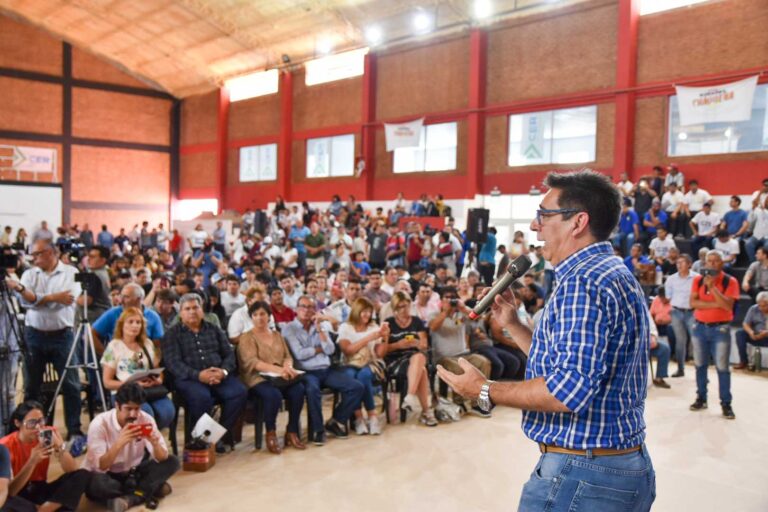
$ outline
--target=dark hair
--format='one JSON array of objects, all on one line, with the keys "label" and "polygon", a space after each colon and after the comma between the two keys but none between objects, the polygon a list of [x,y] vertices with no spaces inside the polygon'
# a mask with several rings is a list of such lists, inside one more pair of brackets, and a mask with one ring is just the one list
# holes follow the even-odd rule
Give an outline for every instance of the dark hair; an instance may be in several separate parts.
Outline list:
[{"label": "dark hair", "polygon": [[190,291],[194,290],[196,286],[194,280],[188,278],[183,280],[180,284],[187,287]]},{"label": "dark hair", "polygon": [[253,316],[254,313],[259,310],[264,310],[268,316],[271,316],[272,312],[270,307],[268,303],[264,301],[256,301],[248,307],[248,312],[249,316]]},{"label": "dark hair", "polygon": [[33,410],[39,410],[45,414],[43,405],[39,402],[34,400],[26,400],[15,409],[10,418],[9,432],[13,432],[19,429],[16,425],[16,421],[23,422],[25,416]]},{"label": "dark hair", "polygon": [[97,251],[102,258],[107,259],[109,258],[110,254],[110,252],[108,248],[101,246],[92,246],[89,250],[89,251],[93,251],[93,250]]},{"label": "dark hair", "polygon": [[157,292],[156,297],[156,301],[172,302],[172,303],[177,301],[177,295],[172,289],[166,288],[167,289],[162,289]]},{"label": "dark hair", "polygon": [[732,194],[731,199],[736,201],[739,206],[742,202],[741,198],[739,196],[733,195]]},{"label": "dark hair", "polygon": [[689,186],[692,185],[698,185],[698,181],[694,179],[690,179],[692,180],[689,180]]},{"label": "dark hair", "polygon": [[439,290],[439,294],[441,298],[446,297],[444,296],[448,294],[457,295],[458,293],[456,287],[446,286],[444,287],[443,287]]},{"label": "dark hair", "polygon": [[231,274],[226,276],[225,281],[229,282],[232,281],[237,282],[239,285],[240,283],[240,279],[235,275],[234,275]]},{"label": "dark hair", "polygon": [[146,400],[146,394],[143,388],[136,382],[128,382],[119,387],[115,395],[115,401],[120,405],[124,405],[128,403],[134,403],[141,406]]},{"label": "dark hair", "polygon": [[[619,191],[611,182],[607,176],[588,169],[579,171],[563,173],[550,172],[545,179],[545,185],[551,188],[557,188],[561,193],[558,202],[559,208],[571,208],[586,212],[589,218],[589,231],[599,241],[606,241],[618,222],[621,209],[621,197]],[[565,220],[573,214],[563,214]]]},{"label": "dark hair", "polygon": [[725,229],[721,229],[716,232],[716,238],[726,237],[730,236],[730,233]]},{"label": "dark hair", "polygon": [[435,268],[438,269],[443,270],[447,270],[448,268],[447,264],[445,263],[438,263]]}]

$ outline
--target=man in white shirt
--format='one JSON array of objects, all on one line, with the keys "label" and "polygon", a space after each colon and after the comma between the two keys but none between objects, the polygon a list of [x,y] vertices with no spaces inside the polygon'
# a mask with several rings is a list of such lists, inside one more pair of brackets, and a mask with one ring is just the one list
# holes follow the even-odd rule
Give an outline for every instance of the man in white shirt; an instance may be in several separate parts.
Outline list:
[{"label": "man in white shirt", "polygon": [[755,261],[755,256],[756,250],[760,247],[765,247],[766,242],[768,242],[768,196],[763,203],[756,206],[749,215],[749,222],[754,225],[752,231],[752,235],[745,242],[745,249],[749,258],[750,262]]},{"label": "man in white shirt", "polygon": [[626,172],[621,173],[619,182],[617,183],[617,187],[621,193],[625,197],[630,197],[630,194],[634,188],[634,184],[629,180]]},{"label": "man in white shirt", "polygon": [[208,236],[207,232],[203,228],[202,224],[197,224],[195,229],[190,235],[188,239],[189,245],[193,252],[202,248]]},{"label": "man in white shirt", "polygon": [[686,206],[688,216],[692,218],[700,211],[703,209],[704,204],[712,200],[711,195],[705,190],[698,187],[698,180],[691,180],[689,183],[689,190],[684,197],[684,202]]},{"label": "man in white shirt", "polygon": [[[6,281],[9,289],[16,292],[26,310],[24,335],[29,356],[27,360],[27,374],[25,380],[25,399],[40,401],[45,366],[52,362],[58,375],[62,375],[74,340],[73,331],[77,299],[81,293],[81,284],[75,281],[75,276],[78,272],[75,267],[60,262],[58,250],[51,240],[41,239],[32,244],[31,252],[35,266],[24,272],[19,282],[10,279]],[[62,391],[68,440],[75,436],[82,436],[80,416],[81,404],[81,388],[77,370],[68,370],[63,384]]]},{"label": "man in white shirt", "polygon": [[684,192],[684,175],[679,170],[675,164],[670,164],[667,168],[668,173],[665,178],[664,183],[665,190],[669,188],[672,184],[676,185],[677,190]]},{"label": "man in white shirt", "polygon": [[164,228],[164,223],[159,223],[157,230],[157,249],[167,249],[168,233]]},{"label": "man in white shirt", "polygon": [[690,297],[694,278],[697,274],[691,271],[692,260],[688,254],[681,254],[677,260],[678,272],[669,276],[665,283],[665,294],[672,304],[671,325],[675,338],[675,351],[678,369],[671,377],[675,378],[684,376],[684,368],[689,340],[691,339],[693,327],[693,311],[690,305]]},{"label": "man in white shirt", "polygon": [[711,247],[715,234],[719,228],[721,219],[720,215],[712,211],[713,200],[709,200],[702,205],[702,210],[695,215],[690,222],[690,226],[693,233],[692,241],[692,252],[697,253],[702,247]]},{"label": "man in white shirt", "polygon": [[752,197],[752,205],[753,209],[759,205],[764,206],[768,197],[768,177],[762,181],[762,188],[757,190],[753,192]]},{"label": "man in white shirt", "polygon": [[668,236],[668,230],[660,225],[657,229],[657,237],[652,240],[650,244],[650,256],[655,260],[658,265],[663,265],[664,259],[668,256],[671,249],[676,247],[676,245],[673,238]]},{"label": "man in white shirt", "polygon": [[281,278],[279,283],[284,295],[284,304],[288,307],[294,310],[297,308],[298,300],[303,294],[302,289],[297,285],[292,273],[287,271]]},{"label": "man in white shirt", "polygon": [[240,291],[240,279],[235,275],[228,275],[226,278],[226,290],[221,295],[221,303],[225,311],[226,316],[229,317],[239,308],[243,306],[246,302],[246,298]]},{"label": "man in white shirt", "polygon": [[430,300],[432,298],[433,292],[432,288],[427,282],[422,282],[419,286],[414,304],[418,317],[426,324],[440,312],[440,307],[441,303]]},{"label": "man in white shirt", "polygon": [[396,268],[392,266],[387,266],[384,272],[384,282],[381,286],[381,289],[392,296],[395,291],[395,286],[399,278],[398,273]]},{"label": "man in white shirt", "polygon": [[669,185],[666,192],[662,195],[661,203],[662,209],[668,214],[668,225],[670,233],[674,236],[684,236],[687,229],[687,224],[690,219],[687,217],[684,195],[678,188],[677,183],[673,181]]},{"label": "man in white shirt", "polygon": [[[152,417],[140,409],[146,398],[144,389],[136,382],[129,382],[120,387],[115,396],[116,404],[115,408],[100,414],[91,422],[88,432],[88,449],[83,468],[94,473],[86,491],[88,498],[98,502],[106,502],[110,512],[123,512],[133,506],[143,503],[150,509],[157,508],[157,499],[169,495],[171,490],[167,480],[181,468],[178,459],[169,453],[164,439]],[[150,455],[145,459],[145,451]]]},{"label": "man in white shirt", "polygon": [[275,262],[278,258],[282,256],[282,252],[280,248],[273,244],[273,237],[268,236],[263,239],[261,250],[264,256],[269,262],[271,267],[274,267]]},{"label": "man in white shirt", "polygon": [[722,229],[716,232],[716,238],[714,242],[714,249],[720,251],[723,255],[722,259],[724,264],[724,268],[727,269],[733,266],[740,252],[739,242],[730,235],[727,230],[722,230]]}]

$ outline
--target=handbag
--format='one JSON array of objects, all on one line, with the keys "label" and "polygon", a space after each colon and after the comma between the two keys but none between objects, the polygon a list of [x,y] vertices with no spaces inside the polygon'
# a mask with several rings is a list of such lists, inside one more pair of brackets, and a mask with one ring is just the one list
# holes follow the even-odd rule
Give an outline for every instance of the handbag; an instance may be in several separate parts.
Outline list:
[{"label": "handbag", "polygon": [[[162,384],[148,388],[144,388],[146,400],[148,402],[150,402],[164,398],[169,394],[169,390]],[[141,348],[143,352],[147,358],[149,369],[153,369],[153,364],[150,355],[145,346],[142,345]]]}]

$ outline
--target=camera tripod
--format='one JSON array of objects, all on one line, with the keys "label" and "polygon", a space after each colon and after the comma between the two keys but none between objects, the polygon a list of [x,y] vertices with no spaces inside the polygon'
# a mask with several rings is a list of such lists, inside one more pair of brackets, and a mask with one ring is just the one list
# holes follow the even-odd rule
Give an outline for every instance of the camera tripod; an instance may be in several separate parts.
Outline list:
[{"label": "camera tripod", "polygon": [[[96,354],[90,322],[88,319],[88,287],[83,285],[83,318],[76,332],[73,343],[66,362],[47,412],[47,417],[52,417],[56,402],[68,372],[73,371],[77,372],[80,369],[91,369],[96,381],[102,405],[104,411],[108,410],[106,403],[102,381],[99,372],[99,362]],[[82,347],[83,360],[80,363],[75,356],[78,347]]]},{"label": "camera tripod", "polygon": [[[12,411],[11,401],[15,396],[18,371],[12,371],[14,362],[20,355],[26,359],[26,348],[23,336],[23,331],[19,325],[18,312],[11,293],[5,280],[6,272],[4,268],[0,270],[0,410],[0,418],[3,424],[3,432],[7,432]],[[16,340],[15,346],[12,340]]]}]

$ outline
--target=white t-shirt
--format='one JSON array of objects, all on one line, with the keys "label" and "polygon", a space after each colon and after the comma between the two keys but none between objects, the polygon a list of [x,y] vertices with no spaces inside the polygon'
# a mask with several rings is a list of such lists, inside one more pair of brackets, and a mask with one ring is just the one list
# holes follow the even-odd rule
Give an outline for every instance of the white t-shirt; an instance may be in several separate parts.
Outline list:
[{"label": "white t-shirt", "polygon": [[[347,322],[343,322],[339,327],[338,332],[338,341],[347,340],[354,344],[371,333],[379,330],[379,326],[374,323],[370,323],[365,331],[361,332],[356,331],[353,325]],[[344,355],[343,360],[344,364],[349,364],[359,367],[371,361],[374,357],[374,346],[381,341],[381,337],[369,342],[369,344],[356,353],[351,356]]]},{"label": "white t-shirt", "polygon": [[702,189],[698,189],[695,194],[691,191],[687,192],[684,197],[684,201],[688,206],[690,211],[698,211],[702,210],[704,203],[709,202],[707,201],[711,200],[711,195],[707,191]]},{"label": "white t-shirt", "polygon": [[[117,443],[122,428],[117,421],[117,409],[112,409],[95,417],[88,428],[88,449],[83,468],[93,472],[104,473],[108,471],[119,473],[127,472],[140,464],[146,451],[152,454],[154,450],[149,437],[143,437],[129,443],[118,453],[111,466],[105,470],[100,469],[99,461],[106,453],[112,447]],[[154,419],[144,411],[140,411],[135,424],[152,424],[152,435],[163,448],[167,449],[165,438],[160,434]]]},{"label": "white t-shirt", "polygon": [[740,252],[738,240],[732,238],[726,242],[722,242],[718,239],[716,239],[714,245],[714,249],[722,252],[725,257],[735,255],[737,256]]},{"label": "white t-shirt", "polygon": [[683,193],[678,190],[673,193],[671,192],[667,192],[663,194],[661,201],[662,208],[669,213],[673,212],[678,206],[680,203],[684,202],[684,197]]},{"label": "white t-shirt", "polygon": [[[115,378],[120,381],[123,382],[130,378],[136,372],[149,370],[150,366],[147,361],[147,358],[143,350],[133,351],[121,339],[113,339],[107,346],[101,358],[101,365],[110,367],[115,370]],[[157,366],[158,358],[153,343],[148,338],[145,342],[144,347],[152,359],[152,368]]]},{"label": "white t-shirt", "polygon": [[274,263],[277,258],[282,256],[282,252],[280,248],[274,245],[270,245],[269,247],[263,250],[263,254],[266,259],[269,260],[271,266],[274,266]]},{"label": "white t-shirt", "polygon": [[192,249],[199,249],[203,247],[204,243],[208,236],[207,232],[203,230],[196,230],[192,232],[189,238],[191,243]]},{"label": "white t-shirt", "polygon": [[[430,332],[433,347],[435,351],[435,360],[439,362],[442,359],[446,357],[455,357],[464,354],[468,352],[466,332],[466,317],[460,313],[454,313],[447,317],[443,322],[440,328]],[[432,314],[429,319],[430,323],[434,318],[440,314],[439,310]]]},{"label": "white t-shirt", "polygon": [[663,241],[658,237],[654,238],[651,242],[649,247],[655,257],[665,258],[668,256],[670,249],[675,248],[676,246],[675,241],[668,235]]},{"label": "white t-shirt", "polygon": [[694,217],[692,221],[697,227],[699,235],[704,235],[711,234],[719,226],[721,219],[720,215],[714,212],[707,214],[703,211],[699,211]]},{"label": "white t-shirt", "polygon": [[231,316],[237,309],[245,305],[246,299],[244,295],[240,293],[233,297],[227,290],[221,294],[221,303],[224,309],[227,316]]},{"label": "white t-shirt", "polygon": [[[283,251],[283,263],[290,269],[294,269],[298,268],[298,252],[296,248],[290,248],[290,249]],[[291,261],[291,263],[287,262]]]},{"label": "white t-shirt", "polygon": [[634,186],[634,184],[629,180],[625,180],[627,181],[620,182],[616,185],[620,190],[624,196],[629,196]]},{"label": "white t-shirt", "polygon": [[755,224],[753,228],[753,236],[759,239],[768,238],[768,210],[758,207],[753,210],[750,214],[750,221],[754,221]]}]

